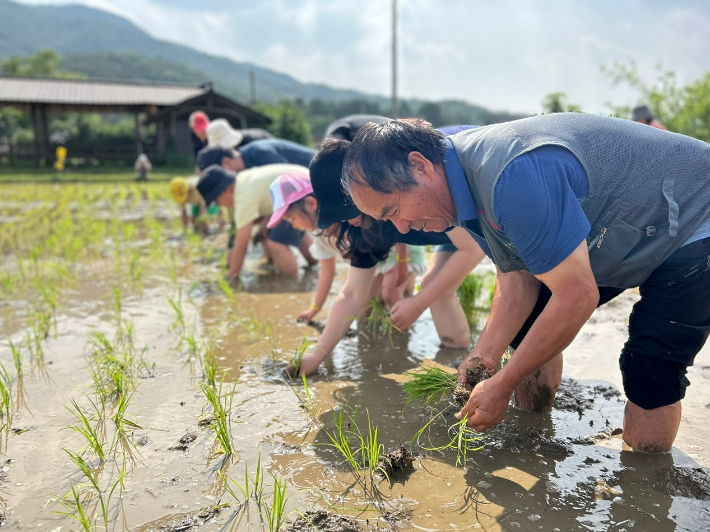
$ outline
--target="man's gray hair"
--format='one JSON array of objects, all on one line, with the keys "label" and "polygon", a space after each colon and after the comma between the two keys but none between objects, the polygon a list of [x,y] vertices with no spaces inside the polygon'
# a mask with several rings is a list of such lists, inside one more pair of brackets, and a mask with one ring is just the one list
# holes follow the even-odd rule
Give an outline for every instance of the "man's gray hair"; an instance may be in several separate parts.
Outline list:
[{"label": "man's gray hair", "polygon": [[351,185],[367,186],[380,193],[387,194],[396,191],[406,191],[418,183],[409,173],[410,163],[408,157],[412,151],[419,152],[433,164],[443,164],[444,157],[443,135],[424,120],[393,120],[382,123],[369,123],[362,127],[354,138],[348,150],[343,169],[342,182],[344,190],[350,193]]}]

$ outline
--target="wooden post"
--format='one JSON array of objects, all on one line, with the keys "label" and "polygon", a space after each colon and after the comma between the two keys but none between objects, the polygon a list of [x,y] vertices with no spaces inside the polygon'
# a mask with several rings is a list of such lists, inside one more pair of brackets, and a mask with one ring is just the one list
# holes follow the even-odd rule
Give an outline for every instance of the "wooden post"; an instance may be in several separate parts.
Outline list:
[{"label": "wooden post", "polygon": [[42,128],[42,141],[44,152],[45,164],[49,165],[49,164],[53,162],[53,156],[51,150],[49,139],[48,114],[46,106],[42,105],[40,108],[40,116]]},{"label": "wooden post", "polygon": [[34,152],[35,162],[38,167],[42,158],[41,148],[40,143],[40,133],[38,125],[36,105],[31,103],[31,118],[33,131],[34,143]]},{"label": "wooden post", "polygon": [[165,123],[163,120],[157,121],[157,134],[156,138],[157,144],[157,150],[159,154],[163,155],[166,151],[165,124]]},{"label": "wooden post", "polygon": [[141,126],[139,112],[135,112],[135,130],[134,134],[135,138],[137,153],[139,154],[143,153],[143,146],[141,132]]}]

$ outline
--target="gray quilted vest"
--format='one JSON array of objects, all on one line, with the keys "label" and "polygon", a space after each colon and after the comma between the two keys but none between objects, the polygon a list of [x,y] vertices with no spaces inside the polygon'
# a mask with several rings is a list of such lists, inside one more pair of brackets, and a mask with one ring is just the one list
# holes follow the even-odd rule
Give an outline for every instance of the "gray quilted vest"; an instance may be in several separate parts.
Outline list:
[{"label": "gray quilted vest", "polygon": [[510,240],[500,229],[493,210],[493,192],[503,170],[516,157],[543,145],[560,145],[570,150],[585,168],[589,182],[589,195],[580,203],[592,227],[587,239],[592,269],[598,285],[625,288],[638,286],[667,258],[683,244],[710,216],[710,145],[683,135],[675,134],[626,120],[579,113],[560,113],[533,117],[464,131],[450,137],[464,171],[478,212],[481,230],[490,247],[497,266],[504,272],[527,269]]}]

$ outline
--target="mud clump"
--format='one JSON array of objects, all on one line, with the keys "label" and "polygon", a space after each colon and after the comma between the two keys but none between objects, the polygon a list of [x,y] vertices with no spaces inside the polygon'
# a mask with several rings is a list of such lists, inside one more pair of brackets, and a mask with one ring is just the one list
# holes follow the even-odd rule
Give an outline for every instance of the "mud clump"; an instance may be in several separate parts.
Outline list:
[{"label": "mud clump", "polygon": [[591,409],[594,405],[594,399],[589,389],[585,389],[580,383],[572,379],[562,379],[554,401],[554,408],[558,410],[576,412],[581,416],[587,410]]},{"label": "mud clump", "polygon": [[416,458],[404,445],[400,446],[385,453],[378,460],[378,466],[390,480],[400,475],[410,473],[414,470],[413,463]]},{"label": "mud clump", "polygon": [[539,428],[519,427],[504,422],[495,429],[489,440],[485,441],[489,445],[501,449],[507,449],[514,453],[523,453],[540,454],[546,457],[557,459],[564,459],[574,454],[569,443],[558,439],[547,437]]},{"label": "mud clump", "polygon": [[710,476],[707,470],[700,468],[674,467],[667,467],[658,471],[654,478],[653,487],[657,490],[671,496],[678,496],[707,501],[710,500]]},{"label": "mud clump", "polygon": [[200,527],[214,521],[213,520],[220,512],[222,507],[216,506],[215,507],[205,508],[196,512],[187,514],[177,514],[160,518],[159,520],[148,523],[135,529],[135,532],[191,532],[196,530]]},{"label": "mud clump", "polygon": [[477,384],[484,380],[491,378],[492,374],[485,365],[484,363],[480,363],[466,370],[466,383],[458,383],[452,394],[457,404],[461,406],[465,405],[471,393]]},{"label": "mud clump", "polygon": [[346,517],[330,513],[324,510],[307,511],[304,515],[298,517],[292,525],[285,530],[288,532],[362,532],[362,529],[356,521]]},{"label": "mud clump", "polygon": [[178,444],[174,446],[169,447],[168,450],[173,451],[188,451],[190,443],[194,442],[197,438],[197,434],[193,432],[188,432],[182,437],[181,437]]}]

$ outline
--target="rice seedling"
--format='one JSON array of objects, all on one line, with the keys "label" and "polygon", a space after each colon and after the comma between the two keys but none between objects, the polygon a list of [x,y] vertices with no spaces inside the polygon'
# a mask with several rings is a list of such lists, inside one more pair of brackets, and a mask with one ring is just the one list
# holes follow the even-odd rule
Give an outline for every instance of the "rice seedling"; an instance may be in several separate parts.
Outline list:
[{"label": "rice seedling", "polygon": [[457,455],[456,466],[466,464],[467,452],[474,452],[480,450],[486,446],[480,443],[485,440],[485,436],[472,429],[467,426],[467,416],[453,424],[449,427],[448,432],[450,440],[442,445],[436,445],[426,446],[421,444],[420,440],[424,433],[428,431],[436,418],[443,417],[443,411],[441,411],[431,417],[429,421],[416,433],[412,440],[412,444],[416,444],[423,449],[427,451],[443,451],[447,449],[456,449]]},{"label": "rice seedling", "polygon": [[370,311],[367,317],[364,321],[371,332],[379,337],[387,337],[393,346],[393,333],[402,331],[393,324],[389,317],[389,312],[384,303],[377,299],[369,299],[368,303]]},{"label": "rice seedling", "polygon": [[264,518],[270,532],[279,532],[287,517],[285,510],[286,503],[288,499],[286,496],[286,483],[285,479],[279,479],[274,473],[273,477],[273,485],[272,504],[270,507],[266,505],[262,514],[262,518]]},{"label": "rice seedling", "polygon": [[130,254],[129,259],[129,265],[128,269],[130,278],[135,282],[137,282],[141,280],[143,273],[143,267],[140,263],[140,255],[136,250]]},{"label": "rice seedling", "polygon": [[9,344],[11,354],[18,379],[21,380],[23,377],[23,357],[21,349],[19,346],[15,346],[13,342],[10,339]]},{"label": "rice seedling", "polygon": [[387,475],[379,466],[379,459],[384,451],[384,445],[378,441],[378,428],[372,425],[369,414],[367,411],[367,420],[368,432],[364,435],[358,430],[358,437],[360,441],[360,450],[362,465],[367,468],[369,472],[371,480],[378,471]]},{"label": "rice seedling", "polygon": [[300,370],[301,364],[302,359],[305,354],[311,343],[305,336],[301,341],[301,342],[296,349],[294,354],[289,365],[291,369],[291,375],[297,376]]},{"label": "rice seedling", "polygon": [[68,428],[83,436],[87,443],[82,450],[89,449],[94,453],[102,464],[105,460],[104,444],[90,420],[95,416],[88,416],[77,403],[73,398],[72,400],[72,407],[64,406],[77,420],[75,424],[69,426]]},{"label": "rice seedling", "polygon": [[113,301],[114,307],[114,311],[117,323],[121,324],[122,310],[122,296],[120,287],[117,286],[112,288]]},{"label": "rice seedling", "polygon": [[11,396],[12,392],[12,379],[2,363],[0,361],[0,414],[8,421],[11,412],[12,402]]},{"label": "rice seedling", "polygon": [[248,469],[248,463],[245,463],[244,474],[244,482],[242,485],[233,479],[228,477],[221,471],[217,472],[223,481],[226,491],[236,500],[241,503],[239,497],[232,487],[228,486],[231,482],[241,493],[244,499],[244,503],[248,503],[252,499],[258,506],[262,505],[264,488],[264,474],[261,462],[261,453],[259,452],[255,473],[253,479],[250,475]]},{"label": "rice seedling", "polygon": [[[84,530],[93,532],[98,529],[99,511],[104,530],[109,530],[108,523],[112,520],[110,515],[111,503],[115,491],[120,487],[119,491],[123,491],[126,471],[124,462],[115,478],[110,481],[106,488],[102,489],[98,481],[98,476],[80,454],[65,448],[64,450],[75,465],[86,479],[86,486],[91,488],[91,492],[86,495],[83,489],[83,485],[71,486],[71,500],[69,495],[55,499],[67,510],[63,512],[56,512],[62,515],[77,519]],[[88,509],[95,498],[96,500],[92,508]],[[87,524],[90,528],[84,528]]]},{"label": "rice seedling", "polygon": [[220,371],[216,358],[212,352],[212,348],[211,344],[207,347],[205,355],[203,358],[203,374],[202,378],[204,383],[211,388],[217,388],[217,377]]},{"label": "rice seedling", "polygon": [[0,279],[0,286],[4,295],[8,296],[18,281],[17,277],[9,273],[4,273]]},{"label": "rice seedling", "polygon": [[[356,475],[360,468],[356,456],[357,451],[353,451],[350,442],[350,431],[346,429],[346,422],[344,410],[333,411],[335,430],[331,432],[325,429],[325,433],[331,443],[330,445],[336,449],[344,458],[344,462],[348,464],[351,469]],[[354,424],[357,414],[356,410],[351,418],[351,422]]]},{"label": "rice seedling", "polygon": [[223,395],[221,386],[217,388],[212,387],[205,383],[200,386],[212,410],[213,417],[211,425],[215,433],[215,439],[220,449],[213,455],[224,455],[226,459],[234,456],[234,448],[232,440],[231,427],[231,414],[232,402],[235,391],[235,387],[234,383]]},{"label": "rice seedling", "polygon": [[170,298],[167,299],[169,305],[173,312],[175,322],[173,326],[183,332],[185,328],[185,318],[184,313],[181,302],[182,298],[182,290],[179,290],[177,300]]},{"label": "rice seedling", "polygon": [[429,368],[420,368],[414,371],[409,371],[403,374],[411,379],[402,384],[402,388],[407,396],[407,404],[413,401],[417,401],[427,406],[431,406],[441,400],[449,394],[456,388],[457,382],[457,375],[445,371],[436,367]]},{"label": "rice seedling", "polygon": [[495,277],[487,274],[483,275],[474,273],[469,273],[457,290],[457,296],[461,304],[468,321],[471,326],[476,324],[476,311],[489,311],[494,293]]},{"label": "rice seedling", "polygon": [[126,412],[132,396],[132,394],[126,394],[121,396],[115,413],[111,418],[114,422],[115,426],[115,432],[113,441],[110,448],[111,453],[115,453],[120,443],[125,454],[133,457],[133,447],[128,438],[128,432],[139,430],[143,428],[135,422],[126,418]]},{"label": "rice seedling", "polygon": [[235,300],[236,293],[230,284],[224,277],[220,276],[217,281],[219,289],[226,298],[231,302]]},{"label": "rice seedling", "polygon": [[248,317],[242,317],[239,321],[240,326],[246,330],[253,339],[267,339],[271,337],[272,333],[272,323],[270,318],[267,318],[263,323],[258,317],[253,309]]},{"label": "rice seedling", "polygon": [[58,514],[76,520],[80,528],[78,529],[84,532],[94,532],[97,528],[96,515],[89,516],[85,507],[85,503],[82,501],[80,489],[72,485],[71,492],[71,499],[67,497],[60,498],[56,498],[57,502],[65,508],[65,511],[54,511]]}]

